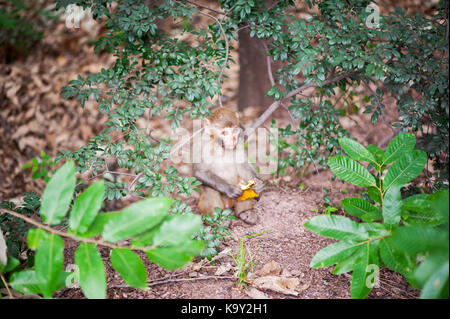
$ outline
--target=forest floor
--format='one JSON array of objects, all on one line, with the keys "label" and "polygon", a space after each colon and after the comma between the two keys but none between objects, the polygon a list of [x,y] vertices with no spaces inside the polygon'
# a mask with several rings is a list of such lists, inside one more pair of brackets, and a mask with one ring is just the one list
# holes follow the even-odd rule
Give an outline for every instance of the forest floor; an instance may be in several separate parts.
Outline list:
[{"label": "forest floor", "polygon": [[[341,199],[359,193],[359,189],[350,185],[331,181],[331,171],[324,171],[300,178],[292,174],[267,179],[268,186],[255,206],[259,221],[256,225],[249,225],[238,219],[231,221],[231,236],[222,243],[223,252],[211,262],[197,258],[184,269],[170,272],[147,261],[149,290],[143,291],[126,287],[109,262],[109,249],[102,248],[101,253],[105,260],[108,282],[108,298],[350,298],[350,274],[332,275],[332,268],[312,269],[308,266],[315,253],[333,241],[310,232],[304,226],[305,222],[323,210],[323,189],[329,189],[330,202],[338,204]],[[41,181],[31,180],[31,172],[20,169],[24,164],[40,154],[41,149],[54,157],[63,149],[75,150],[104,129],[103,116],[99,114],[94,101],[88,101],[84,109],[75,100],[64,100],[60,94],[62,87],[79,74],[94,73],[111,65],[115,59],[109,54],[95,55],[90,44],[100,31],[94,27],[84,30],[68,31],[61,22],[28,56],[6,65],[0,65],[0,145],[0,201],[11,201],[21,203],[24,192],[36,191],[40,195],[45,185]],[[378,144],[392,133],[383,122],[370,125],[370,117],[361,111],[346,117],[340,123],[363,144]],[[380,272],[379,287],[373,289],[368,298],[417,298],[418,294],[401,275],[384,268]],[[253,270],[248,277],[248,289],[240,289],[234,276],[236,264],[230,254],[238,254],[241,240],[245,235],[262,234],[244,241],[251,256],[246,259],[253,262]],[[225,96],[230,96],[226,106],[236,109],[236,94],[238,87],[239,65],[233,65],[227,72],[228,80],[224,87]],[[54,295],[61,298],[84,298],[82,292],[76,288],[67,288]],[[250,124],[264,109],[263,105],[247,109],[243,117]],[[77,244],[66,240],[65,265],[73,264],[73,254]],[[162,136],[170,129],[165,121],[155,120],[155,136]],[[275,115],[281,124],[289,122],[289,118],[286,113],[279,111]],[[388,104],[385,117],[393,120],[397,113]],[[185,200],[196,211],[196,198]],[[231,54],[234,61],[239,61],[236,49]]]}]

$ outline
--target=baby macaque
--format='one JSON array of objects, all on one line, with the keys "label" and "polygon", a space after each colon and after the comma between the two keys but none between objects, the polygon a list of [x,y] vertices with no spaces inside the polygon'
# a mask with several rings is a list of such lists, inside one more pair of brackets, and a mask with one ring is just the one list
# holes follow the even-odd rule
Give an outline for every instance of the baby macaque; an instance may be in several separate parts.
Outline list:
[{"label": "baby macaque", "polygon": [[262,192],[264,185],[263,181],[259,179],[256,170],[249,162],[243,146],[242,129],[240,125],[237,113],[227,108],[219,108],[214,110],[210,117],[204,121],[204,130],[201,141],[202,155],[201,163],[194,163],[193,170],[194,176],[203,183],[200,192],[200,196],[198,206],[203,215],[211,214],[216,206],[222,209],[234,207],[235,214],[245,221],[252,224],[256,223],[256,215],[250,211],[255,203],[255,199],[239,200],[235,200],[243,194],[240,184],[248,185],[250,181],[255,182],[251,189],[258,194]]}]

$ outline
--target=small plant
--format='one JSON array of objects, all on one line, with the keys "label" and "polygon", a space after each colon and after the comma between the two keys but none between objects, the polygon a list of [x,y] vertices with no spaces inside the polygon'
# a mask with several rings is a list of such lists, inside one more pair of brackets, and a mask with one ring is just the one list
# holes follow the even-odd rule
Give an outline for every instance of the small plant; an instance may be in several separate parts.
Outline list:
[{"label": "small plant", "polygon": [[[426,163],[426,152],[419,150],[414,150],[415,136],[409,133],[402,133],[393,139],[384,151],[373,145],[366,148],[354,140],[343,138],[338,142],[349,156],[337,156],[329,159],[328,164],[334,173],[342,180],[367,188],[369,200],[361,198],[347,198],[341,201],[341,205],[347,213],[364,221],[360,223],[343,216],[329,215],[322,215],[311,218],[304,226],[319,234],[339,241],[322,249],[313,257],[310,266],[314,268],[322,268],[337,264],[332,274],[339,274],[353,271],[351,285],[351,298],[365,298],[374,286],[374,271],[384,265],[404,275],[412,286],[422,289],[421,298],[448,298],[449,233],[448,228],[448,189],[434,194],[418,194],[401,199],[401,187],[410,182],[422,172]],[[362,165],[358,161],[369,162],[368,168]]]},{"label": "small plant", "polygon": [[245,240],[248,239],[263,235],[269,231],[265,231],[260,233],[241,237],[240,242],[240,246],[239,253],[235,255],[231,252],[230,254],[237,266],[236,275],[238,278],[238,283],[237,281],[238,287],[242,289],[242,288],[247,289],[247,276],[249,271],[253,273],[253,267],[257,264],[253,260],[251,253],[249,249],[245,243]]},{"label": "small plant", "polygon": [[[91,184],[75,201],[67,217],[67,213],[72,202],[76,184],[74,163],[68,160],[53,176],[48,183],[42,195],[40,214],[44,223],[39,222],[9,208],[0,208],[1,216],[10,215],[22,220],[36,227],[29,230],[27,237],[28,248],[35,251],[35,267],[12,273],[9,277],[8,286],[19,292],[26,294],[41,294],[46,298],[50,298],[56,290],[64,288],[69,278],[75,276],[85,296],[89,298],[105,298],[107,289],[104,263],[99,251],[98,246],[111,248],[110,260],[113,267],[129,286],[145,290],[147,285],[145,265],[135,251],[144,252],[149,260],[169,270],[180,268],[189,262],[204,249],[203,241],[191,239],[200,231],[202,224],[200,216],[191,214],[167,214],[173,198],[167,197],[148,198],[135,203],[117,212],[99,213],[104,201],[105,187],[104,179]],[[68,237],[80,243],[74,254],[74,258],[77,271],[73,273],[64,270],[64,242],[62,237]],[[6,264],[0,261],[0,274],[4,274],[16,268],[19,262],[15,257],[8,256]],[[61,224],[66,217],[68,222],[68,231],[62,231],[54,227]],[[126,239],[131,239],[131,245],[116,244]]]},{"label": "small plant", "polygon": [[213,256],[217,255],[220,245],[221,241],[230,236],[230,232],[227,222],[236,218],[231,213],[233,212],[229,209],[221,210],[218,208],[216,208],[212,215],[205,215],[203,218],[203,222],[206,224],[196,236],[197,239],[202,240],[205,244],[205,248],[200,254],[201,257],[207,257],[210,261]]},{"label": "small plant", "polygon": [[[26,245],[26,235],[30,226],[22,219],[6,214],[0,214],[0,228],[7,237],[6,242],[9,253],[16,258],[23,252]],[[0,202],[0,209],[2,208],[12,210],[18,213],[29,217],[34,213],[39,214],[40,200],[39,196],[35,192],[29,193],[25,192],[22,205],[17,205],[12,202]]]},{"label": "small plant", "polygon": [[31,168],[32,176],[30,176],[34,179],[43,179],[48,184],[52,173],[53,175],[52,167],[56,166],[56,162],[52,160],[50,156],[43,151],[41,151],[40,156],[32,159],[31,161],[23,165],[22,169],[25,170]]}]

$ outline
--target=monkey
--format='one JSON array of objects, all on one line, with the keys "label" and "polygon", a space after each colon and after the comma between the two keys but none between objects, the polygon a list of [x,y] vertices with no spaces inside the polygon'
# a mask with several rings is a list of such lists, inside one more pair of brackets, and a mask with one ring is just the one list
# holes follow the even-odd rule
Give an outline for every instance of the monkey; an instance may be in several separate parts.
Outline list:
[{"label": "monkey", "polygon": [[234,207],[235,214],[247,223],[255,224],[257,219],[256,214],[249,212],[253,207],[256,199],[249,199],[242,201],[236,201],[236,198],[240,197],[243,192],[239,184],[246,184],[252,179],[256,184],[251,188],[259,195],[264,189],[264,183],[259,177],[254,167],[249,163],[243,147],[237,147],[239,143],[243,143],[243,128],[240,126],[238,114],[231,110],[223,107],[215,109],[207,119],[204,119],[204,130],[201,138],[202,158],[200,163],[194,163],[193,168],[193,175],[203,184],[200,190],[200,194],[198,206],[202,215],[211,214],[216,206],[222,209]]}]

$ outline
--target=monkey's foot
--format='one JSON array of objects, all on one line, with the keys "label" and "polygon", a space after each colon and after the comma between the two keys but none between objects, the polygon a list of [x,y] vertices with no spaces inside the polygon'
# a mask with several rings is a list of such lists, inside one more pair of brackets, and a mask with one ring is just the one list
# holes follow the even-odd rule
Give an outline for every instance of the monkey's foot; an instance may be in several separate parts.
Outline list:
[{"label": "monkey's foot", "polygon": [[248,210],[241,213],[240,213],[238,217],[246,223],[251,225],[255,225],[257,223],[258,219],[258,217],[255,211],[253,210]]}]

